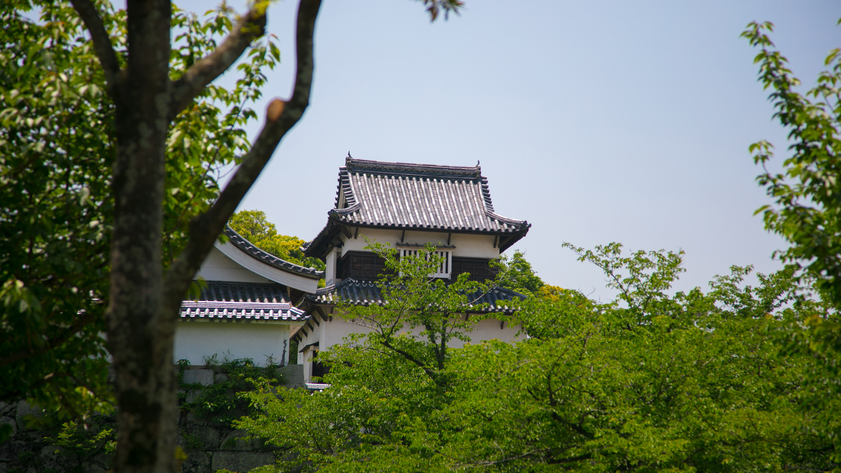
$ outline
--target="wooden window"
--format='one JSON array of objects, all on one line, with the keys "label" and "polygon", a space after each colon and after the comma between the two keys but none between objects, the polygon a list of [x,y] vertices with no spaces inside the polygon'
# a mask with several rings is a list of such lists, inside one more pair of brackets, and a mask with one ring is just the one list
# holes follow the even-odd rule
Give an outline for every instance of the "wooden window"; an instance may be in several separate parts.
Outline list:
[{"label": "wooden window", "polygon": [[[452,255],[450,250],[434,250],[431,254],[437,257],[442,258],[436,270],[430,277],[441,278],[450,278],[452,270]],[[404,248],[400,250],[400,257],[414,256],[415,257],[419,255],[424,250],[416,249],[408,249]]]}]

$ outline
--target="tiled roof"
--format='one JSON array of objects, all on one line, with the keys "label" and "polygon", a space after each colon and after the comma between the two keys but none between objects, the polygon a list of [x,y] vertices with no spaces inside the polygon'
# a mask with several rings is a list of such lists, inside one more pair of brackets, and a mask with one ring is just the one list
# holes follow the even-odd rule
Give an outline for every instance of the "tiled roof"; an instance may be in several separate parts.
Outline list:
[{"label": "tiled roof", "polygon": [[244,252],[266,264],[270,265],[278,269],[299,274],[308,277],[319,279],[324,277],[324,272],[294,264],[279,258],[265,251],[258,248],[239,234],[229,227],[226,227],[224,232],[232,244]]},{"label": "tiled roof", "polygon": [[273,283],[252,283],[221,281],[206,281],[206,287],[202,288],[201,293],[198,300],[207,301],[234,302],[249,302],[280,303],[289,302],[289,298],[284,286]]},{"label": "tiled roof", "polygon": [[320,253],[316,248],[327,242],[336,224],[367,227],[478,233],[517,235],[500,245],[502,251],[526,234],[530,226],[529,222],[504,217],[494,212],[486,177],[481,176],[481,166],[468,167],[382,162],[354,159],[348,156],[345,166],[340,168],[338,190],[334,208],[328,212],[328,224],[315,239],[303,247],[308,254]]},{"label": "tiled roof", "polygon": [[241,283],[214,281],[208,281],[206,288],[202,289],[199,300],[190,300],[182,302],[180,313],[181,319],[205,319],[250,321],[255,320],[286,320],[297,321],[306,319],[304,312],[288,302],[288,297],[283,287],[276,284],[254,283]]},{"label": "tiled roof", "polygon": [[[335,304],[341,301],[362,305],[381,304],[385,302],[382,292],[375,281],[359,281],[352,279],[344,279],[338,284],[319,289],[315,294],[306,296],[309,302],[320,304]],[[510,289],[496,286],[488,291],[474,294],[470,298],[471,302],[466,309],[473,309],[478,312],[503,312],[508,313],[513,312],[509,302],[516,299],[522,299],[526,297]],[[482,304],[488,304],[483,307],[476,307]]]}]

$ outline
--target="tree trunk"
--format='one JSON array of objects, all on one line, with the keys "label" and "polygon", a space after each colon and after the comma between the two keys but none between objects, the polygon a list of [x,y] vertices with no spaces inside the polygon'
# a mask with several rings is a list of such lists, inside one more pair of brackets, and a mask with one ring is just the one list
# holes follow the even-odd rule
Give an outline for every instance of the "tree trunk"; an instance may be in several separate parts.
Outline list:
[{"label": "tree trunk", "polygon": [[168,0],[129,0],[127,4],[128,22],[128,64],[119,88],[115,91],[117,151],[113,172],[115,212],[111,251],[111,284],[108,314],[108,337],[115,368],[118,432],[114,469],[120,472],[173,472],[175,468],[176,415],[175,376],[172,367],[172,350],[175,319],[162,312],[163,288],[163,270],[161,260],[162,208],[165,171],[165,142],[168,130],[170,30],[171,5]]},{"label": "tree trunk", "polygon": [[113,466],[117,473],[174,473],[177,415],[175,371],[173,365],[173,341],[179,306],[191,281],[243,196],[255,181],[287,131],[299,121],[308,105],[314,67],[312,38],[321,0],[301,0],[298,11],[296,40],[297,66],[293,94],[289,101],[272,100],[264,127],[212,208],[191,222],[189,242],[164,276],[161,254],[166,137],[170,121],[194,100],[208,84],[232,66],[253,40],[264,34],[267,2],[256,2],[214,52],[194,64],[174,83],[169,78],[171,7],[169,0],[127,0],[128,64],[122,69],[94,2],[90,0],[71,0],[89,31],[106,78],[108,94],[114,102],[117,149],[112,182],[115,210],[111,247],[110,299],[107,314],[109,346],[114,361],[118,427],[117,448]]}]

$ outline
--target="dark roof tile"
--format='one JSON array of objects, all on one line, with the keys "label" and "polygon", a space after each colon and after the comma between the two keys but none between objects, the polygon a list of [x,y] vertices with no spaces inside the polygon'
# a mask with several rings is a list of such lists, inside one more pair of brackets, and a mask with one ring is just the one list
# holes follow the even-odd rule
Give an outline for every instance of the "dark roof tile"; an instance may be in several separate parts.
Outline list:
[{"label": "dark roof tile", "polygon": [[308,268],[286,261],[271,254],[257,247],[229,227],[226,227],[224,232],[232,244],[249,255],[262,262],[281,270],[298,274],[307,277],[319,279],[324,277],[324,272],[316,270],[315,268]]},{"label": "dark roof tile", "polygon": [[208,281],[206,287],[202,289],[199,300],[183,300],[180,311],[181,320],[210,319],[234,321],[279,320],[301,321],[307,318],[303,311],[290,304],[284,287],[277,284],[229,282],[221,281]]},{"label": "dark roof tile", "polygon": [[347,157],[345,166],[340,168],[335,208],[328,212],[328,223],[313,241],[304,245],[303,249],[309,255],[321,255],[337,230],[337,225],[439,231],[512,235],[501,246],[502,251],[524,236],[531,226],[527,221],[508,218],[495,213],[490,195],[487,178],[481,175],[481,166],[466,167],[384,162],[360,160]]},{"label": "dark roof tile", "polygon": [[[344,279],[340,283],[316,290],[316,294],[306,295],[308,302],[319,304],[336,304],[342,301],[360,305],[379,305],[385,302],[381,289],[374,281],[360,281],[352,279]],[[518,299],[523,300],[525,296],[512,290],[496,286],[485,292],[480,292],[472,295],[467,309],[474,308],[478,312],[502,312],[509,313],[514,312],[509,302]],[[483,307],[477,307],[483,304],[488,304]]]}]

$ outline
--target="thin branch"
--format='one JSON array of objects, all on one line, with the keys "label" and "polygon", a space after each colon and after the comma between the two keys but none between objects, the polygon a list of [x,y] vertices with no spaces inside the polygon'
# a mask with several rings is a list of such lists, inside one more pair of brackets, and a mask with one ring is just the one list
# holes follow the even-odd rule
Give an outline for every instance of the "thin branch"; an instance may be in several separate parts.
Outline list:
[{"label": "thin branch", "polygon": [[103,69],[106,81],[106,89],[109,96],[113,99],[115,99],[116,92],[120,84],[120,66],[115,52],[112,46],[111,40],[104,26],[102,19],[97,11],[96,7],[91,0],[70,0],[73,6],[85,24],[91,36],[95,51]]},{"label": "thin branch", "polygon": [[383,341],[382,345],[399,354],[409,361],[413,363],[419,367],[438,385],[439,379],[438,374],[432,370],[425,366],[425,364],[406,351],[393,346],[387,341]]},{"label": "thin branch", "polygon": [[571,457],[563,458],[551,458],[546,462],[549,464],[561,464],[578,462],[584,460],[591,459],[593,454],[587,453]]},{"label": "thin branch", "polygon": [[231,67],[253,41],[264,34],[266,23],[266,7],[265,3],[259,3],[252,8],[242,17],[223,43],[207,56],[192,65],[173,85],[168,118],[170,122],[184,109],[191,103],[194,98],[204,90],[207,85]]},{"label": "thin branch", "polygon": [[255,181],[284,136],[300,119],[308,106],[314,67],[313,40],[315,21],[321,4],[321,0],[301,0],[298,11],[296,43],[297,61],[296,81],[291,99],[285,103],[276,99],[269,105],[266,123],[239,168],[212,207],[204,214],[194,219],[190,226],[190,238],[185,248],[166,274],[165,286],[164,310],[175,316],[193,277],[239,203]]}]

